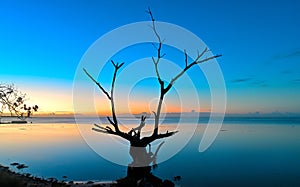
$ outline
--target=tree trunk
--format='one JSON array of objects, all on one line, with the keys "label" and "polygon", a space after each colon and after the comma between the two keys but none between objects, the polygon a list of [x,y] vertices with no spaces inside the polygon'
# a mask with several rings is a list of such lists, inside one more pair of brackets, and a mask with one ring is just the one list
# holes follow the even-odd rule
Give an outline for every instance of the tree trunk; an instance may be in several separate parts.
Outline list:
[{"label": "tree trunk", "polygon": [[143,187],[147,186],[160,187],[174,187],[175,185],[172,181],[168,180],[163,180],[155,176],[151,173],[151,166],[143,167],[134,167],[128,166],[127,171],[127,176],[124,178],[117,180],[117,187],[129,187],[127,186],[134,187]]}]

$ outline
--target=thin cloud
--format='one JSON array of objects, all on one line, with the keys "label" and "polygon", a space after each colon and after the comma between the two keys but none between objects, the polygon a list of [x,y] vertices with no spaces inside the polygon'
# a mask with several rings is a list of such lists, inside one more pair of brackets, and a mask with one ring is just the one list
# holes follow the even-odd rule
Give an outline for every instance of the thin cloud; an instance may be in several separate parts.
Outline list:
[{"label": "thin cloud", "polygon": [[262,87],[266,87],[269,85],[265,82],[267,81],[261,80],[256,80],[252,82],[251,81],[251,85],[253,85]]},{"label": "thin cloud", "polygon": [[298,79],[294,79],[293,78],[292,83],[300,83],[300,78]]},{"label": "thin cloud", "polygon": [[248,82],[252,80],[252,78],[242,78],[238,79],[235,79],[231,81],[233,83],[237,83]]},{"label": "thin cloud", "polygon": [[290,53],[285,53],[274,55],[271,59],[266,62],[266,64],[269,64],[275,61],[277,61],[293,58],[300,57],[300,50],[295,50],[297,51],[288,52]]},{"label": "thin cloud", "polygon": [[294,73],[290,70],[284,70],[280,72],[285,75],[291,74]]},{"label": "thin cloud", "polygon": [[265,87],[269,86],[268,85],[265,80],[257,80],[253,78],[238,78],[240,79],[235,79],[231,81],[231,83],[244,84],[252,86]]},{"label": "thin cloud", "polygon": [[299,50],[285,54],[275,55],[273,58],[273,60],[279,60],[289,58],[296,57],[300,56],[300,51]]}]

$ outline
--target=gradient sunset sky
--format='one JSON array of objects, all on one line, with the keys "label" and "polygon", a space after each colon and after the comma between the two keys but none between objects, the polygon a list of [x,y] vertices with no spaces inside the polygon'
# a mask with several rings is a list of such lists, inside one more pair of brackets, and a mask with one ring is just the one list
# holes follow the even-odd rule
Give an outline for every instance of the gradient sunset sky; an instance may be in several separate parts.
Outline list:
[{"label": "gradient sunset sky", "polygon": [[[214,53],[219,53],[223,55],[218,61],[223,73],[227,90],[227,113],[234,113],[263,112],[261,113],[282,112],[300,113],[300,15],[300,1],[294,0],[276,1],[266,0],[246,0],[242,1],[230,0],[214,0],[196,1],[192,0],[176,1],[166,0],[162,1],[146,0],[125,0],[96,1],[72,0],[18,1],[13,0],[9,1],[0,1],[0,82],[13,83],[21,90],[30,96],[30,102],[40,105],[40,112],[73,112],[72,90],[74,75],[78,65],[86,50],[101,36],[114,29],[127,24],[142,21],[149,21],[149,16],[144,12],[149,5],[157,20],[172,23],[188,29],[202,39]],[[145,86],[139,84],[136,88],[145,92],[135,96],[131,103],[133,112],[147,111],[148,101],[154,102],[151,96],[153,88],[151,80],[144,80]],[[210,111],[209,103],[204,101],[209,98],[209,90],[204,84],[202,88],[200,80],[198,91],[203,93],[202,111]],[[179,108],[172,99],[176,100],[176,93],[170,93],[167,111],[176,112]],[[109,108],[104,104],[99,104],[99,111],[106,114]],[[200,71],[191,71],[192,77],[204,78]],[[99,103],[106,103],[104,94],[97,94]],[[99,79],[106,87],[110,82],[110,78]],[[186,105],[182,111],[190,111],[196,107]],[[185,103],[193,103],[193,98],[186,98]],[[126,108],[118,110],[121,114],[128,112]],[[148,98],[147,102],[143,102],[143,95]],[[133,59],[123,59],[127,64]]]}]

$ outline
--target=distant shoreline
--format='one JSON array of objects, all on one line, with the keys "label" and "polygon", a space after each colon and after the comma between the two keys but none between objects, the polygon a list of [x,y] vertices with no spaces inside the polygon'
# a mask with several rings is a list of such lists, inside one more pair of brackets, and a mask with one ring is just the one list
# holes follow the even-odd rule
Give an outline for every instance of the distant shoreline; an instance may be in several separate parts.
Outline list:
[{"label": "distant shoreline", "polygon": [[[277,117],[269,116],[225,116],[224,119],[216,117],[215,120],[209,121],[212,119],[208,116],[201,116],[196,117],[192,116],[172,116],[169,115],[161,117],[161,125],[178,124],[207,125],[208,123],[213,124],[216,122],[220,122],[224,125],[229,124],[229,125],[234,124],[246,125],[249,124],[254,125],[258,124],[275,125],[300,125],[300,117],[296,116],[290,116],[292,117],[284,116],[275,116]],[[100,117],[96,116],[92,117],[84,116],[80,117],[68,116],[70,117],[56,116],[52,116],[44,117],[38,116],[34,116],[27,119],[28,123],[24,123],[24,125],[35,124],[92,124],[96,123],[103,124],[109,124],[109,123],[106,117]],[[134,125],[139,124],[141,118],[133,116],[129,117],[123,116],[118,117],[121,124],[126,125]],[[19,124],[17,123],[11,123],[11,121],[17,121],[18,119],[14,117],[2,117],[0,125],[6,125]],[[154,121],[154,117],[150,117],[146,120],[148,125],[153,125]]]},{"label": "distant shoreline", "polygon": [[[261,118],[259,117],[266,118],[270,117],[275,118],[291,118],[289,117],[296,118],[300,118],[300,113],[285,112],[285,113],[278,112],[264,113],[256,112],[252,112],[254,113],[225,113],[224,118],[231,117],[250,117]],[[33,115],[31,118],[74,118],[75,116],[79,118],[85,118],[96,117],[105,118],[110,115],[108,114],[109,115],[99,114],[100,115],[92,114],[78,114],[70,112],[71,113],[64,113],[66,114],[58,113],[43,113],[39,114],[39,113]],[[223,116],[223,114],[206,112],[172,112],[168,113],[161,113],[162,116],[173,117],[209,117],[210,115],[219,116]],[[123,118],[133,117],[134,118],[139,118],[142,116],[140,115],[145,115],[149,118],[153,118],[153,114],[151,113],[130,114],[124,113],[125,114],[121,113],[122,114],[118,114],[118,117]],[[14,116],[10,116],[9,114],[5,114],[1,116],[3,117],[1,118],[17,118]]]}]

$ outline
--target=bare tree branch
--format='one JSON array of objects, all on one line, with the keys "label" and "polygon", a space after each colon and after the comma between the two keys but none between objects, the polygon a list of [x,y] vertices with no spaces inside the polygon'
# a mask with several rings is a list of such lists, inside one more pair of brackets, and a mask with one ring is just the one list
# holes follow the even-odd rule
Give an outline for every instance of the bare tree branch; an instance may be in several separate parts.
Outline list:
[{"label": "bare tree branch", "polygon": [[108,132],[109,131],[105,128],[100,126],[101,125],[94,124],[94,126],[98,127],[96,128],[92,128],[92,130],[99,132],[111,134],[112,133]]},{"label": "bare tree branch", "polygon": [[[115,69],[112,82],[111,89],[111,103],[112,115],[113,121],[112,125],[114,126],[116,132],[119,132],[120,131],[118,127],[118,123],[115,110],[114,97],[114,88],[116,77],[118,70],[122,67],[124,63],[118,64],[120,63],[115,64],[113,60],[111,60],[112,64],[114,65]],[[112,121],[110,120],[109,120],[110,122]]]},{"label": "bare tree branch", "polygon": [[115,63],[112,59],[111,62],[113,65],[115,69],[114,72],[111,87],[111,92],[109,96],[109,94],[101,85],[101,84],[94,79],[87,71],[84,67],[83,70],[87,75],[101,90],[108,98],[111,102],[111,105],[112,119],[113,117],[112,121],[108,116],[107,118],[112,125],[114,126],[116,134],[120,132],[118,125],[117,116],[116,116],[114,100],[114,88],[116,77],[118,71],[124,64],[125,63],[118,64],[120,63]]},{"label": "bare tree branch", "polygon": [[186,50],[184,50],[185,60],[185,67],[189,66],[188,65],[188,56]]},{"label": "bare tree branch", "polygon": [[132,142],[132,141],[134,137],[133,137],[126,133],[119,131],[118,132],[111,130],[113,129],[108,126],[105,127],[105,128],[99,125],[95,124],[93,125],[96,126],[91,129],[94,130],[94,131],[103,133],[108,134],[115,135],[123,138],[131,142]]},{"label": "bare tree branch", "polygon": [[112,123],[113,127],[115,124],[110,118],[108,115],[107,118],[111,125]]},{"label": "bare tree branch", "polygon": [[[132,128],[131,132],[130,130],[128,134],[132,134],[134,132],[135,134],[139,134],[142,130],[143,127],[145,127],[145,121],[147,117],[142,115],[141,118],[141,120],[140,125],[134,128]],[[137,133],[135,131],[139,131]]]},{"label": "bare tree branch", "polygon": [[158,127],[162,104],[165,94],[170,90],[172,86],[178,78],[182,76],[185,72],[193,66],[197,64],[202,63],[221,56],[222,55],[217,55],[206,58],[202,60],[199,59],[205,54],[205,53],[209,51],[206,47],[200,54],[198,51],[198,54],[194,61],[190,64],[188,64],[188,55],[186,51],[187,50],[184,50],[185,60],[185,68],[177,75],[173,78],[171,80],[167,86],[165,88],[164,82],[161,78],[158,68],[158,64],[160,60],[165,54],[161,56],[161,51],[163,42],[162,42],[161,38],[156,29],[155,22],[155,20],[151,11],[149,7],[146,12],[150,15],[150,16],[152,23],[152,29],[158,41],[158,47],[156,47],[157,53],[156,61],[154,57],[152,57],[152,61],[153,61],[157,78],[160,85],[160,95],[159,102],[158,104],[156,113],[154,113],[155,119],[155,124],[153,134],[153,136],[158,136]]},{"label": "bare tree branch", "polygon": [[221,55],[216,55],[206,58],[202,60],[199,60],[199,59],[203,54],[201,53],[196,59],[196,60],[187,66],[177,75],[173,78],[169,84],[169,85],[173,85],[178,78],[182,76],[185,72],[193,66],[197,64],[199,64],[213,59],[223,56]]},{"label": "bare tree branch", "polygon": [[161,58],[164,58],[162,57],[166,55],[165,54],[161,55],[161,50],[163,42],[162,42],[161,38],[156,29],[155,22],[155,20],[151,11],[150,7],[149,6],[147,11],[146,11],[150,16],[152,22],[152,26],[151,27],[154,33],[158,40],[158,47],[157,47],[153,44],[152,44],[155,48],[156,50],[157,48],[157,56],[156,61],[153,56],[152,59],[152,60],[155,66],[155,69],[158,80],[161,85],[163,82],[160,77],[160,75],[158,69],[158,64]]},{"label": "bare tree branch", "polygon": [[157,48],[157,56],[156,61],[153,56],[152,59],[152,60],[154,64],[157,78],[160,85],[160,96],[158,105],[156,113],[154,113],[155,115],[155,124],[153,133],[152,137],[153,136],[158,134],[158,129],[160,114],[163,100],[164,96],[164,81],[161,79],[158,68],[158,64],[160,60],[165,54],[161,55],[161,51],[163,42],[162,42],[161,38],[156,29],[155,22],[155,20],[151,11],[150,7],[149,6],[147,11],[146,11],[150,16],[152,23],[152,29],[159,43]]},{"label": "bare tree branch", "polygon": [[175,131],[169,132],[168,131],[165,133],[156,134],[152,134],[152,135],[147,137],[143,137],[139,142],[138,145],[132,145],[135,146],[142,147],[146,147],[147,145],[156,140],[159,139],[165,138],[173,135],[177,133],[179,131]]},{"label": "bare tree branch", "polygon": [[106,90],[102,87],[100,83],[95,80],[87,71],[84,67],[83,70],[90,79],[100,88],[103,93],[107,96],[110,101],[111,99],[111,97]]},{"label": "bare tree branch", "polygon": [[103,133],[108,134],[112,134],[110,133],[109,133],[105,130],[98,129],[94,128],[91,129],[94,130],[94,131]]}]

